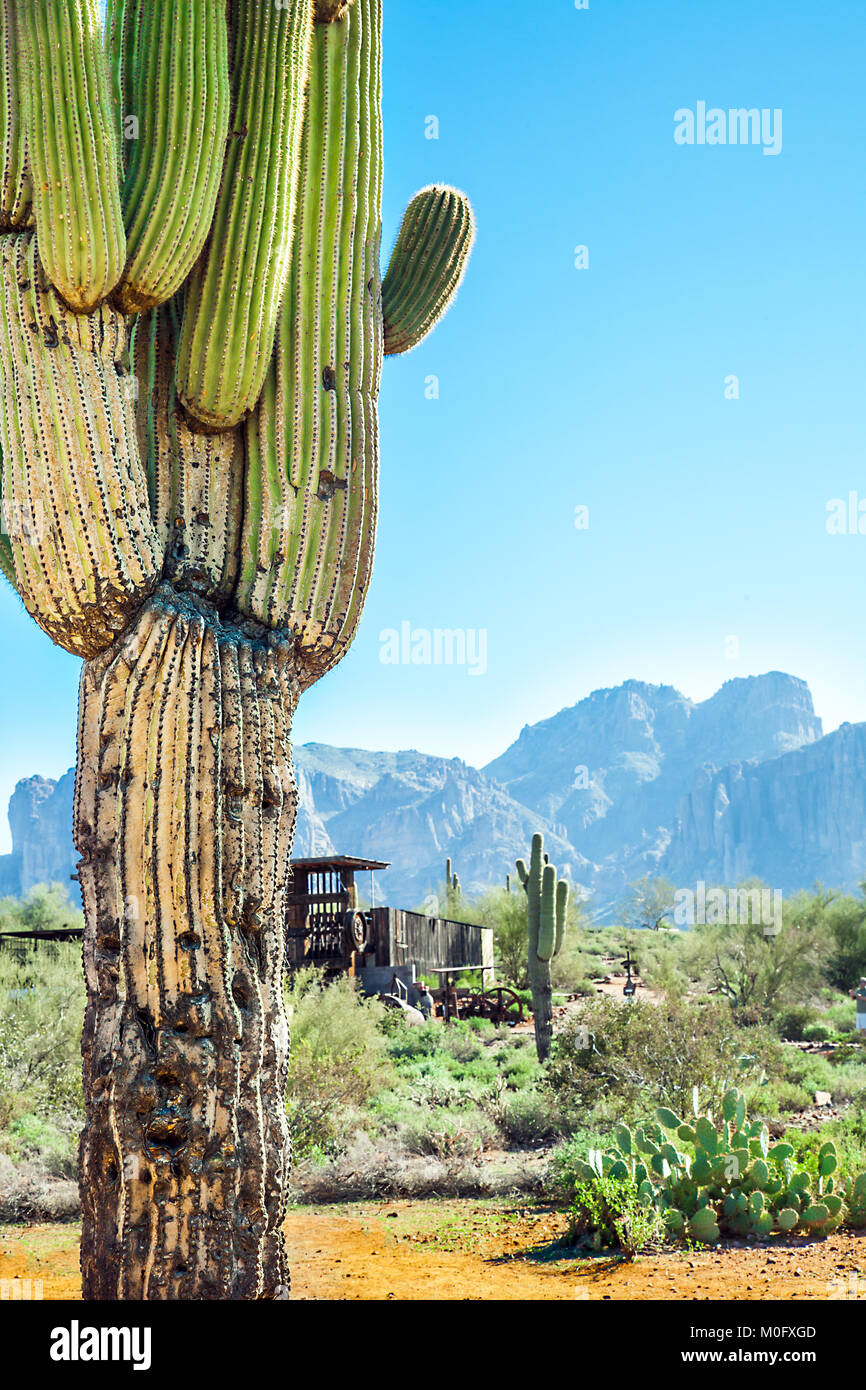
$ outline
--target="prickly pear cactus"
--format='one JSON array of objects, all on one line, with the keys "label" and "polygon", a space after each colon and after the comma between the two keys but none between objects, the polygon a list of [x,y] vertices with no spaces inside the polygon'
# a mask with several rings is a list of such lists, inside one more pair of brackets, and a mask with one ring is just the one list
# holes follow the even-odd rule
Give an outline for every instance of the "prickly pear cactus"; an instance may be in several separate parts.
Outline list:
[{"label": "prickly pear cactus", "polygon": [[[577,1166],[578,1175],[587,1181],[607,1175],[633,1181],[640,1202],[659,1211],[670,1236],[710,1244],[725,1234],[765,1239],[775,1232],[787,1234],[795,1230],[821,1236],[843,1224],[866,1225],[866,1174],[837,1185],[838,1158],[832,1141],[820,1146],[815,1173],[794,1166],[792,1145],[782,1142],[770,1145],[768,1128],[759,1121],[747,1121],[745,1097],[733,1086],[724,1094],[720,1119],[701,1111],[697,1087],[693,1093],[693,1116],[685,1122],[665,1106],[656,1110],[657,1123],[631,1128],[619,1124],[615,1130],[616,1143],[606,1150],[590,1150],[586,1161]],[[667,1131],[680,1142],[664,1138]]]},{"label": "prickly pear cactus", "polygon": [[533,836],[529,868],[523,859],[516,860],[516,870],[528,898],[528,968],[531,991],[537,1054],[541,1062],[549,1057],[552,1040],[552,991],[550,962],[559,953],[565,935],[569,890],[567,881],[557,879],[557,871],[543,851],[543,836],[538,833]]},{"label": "prickly pear cactus", "polygon": [[284,1104],[289,1038],[282,997],[285,897],[297,798],[290,746],[290,722],[300,693],[339,660],[356,631],[371,573],[377,506],[377,400],[383,354],[414,347],[446,310],[462,277],[474,232],[466,198],[448,188],[422,190],[408,210],[383,291],[379,265],[382,178],[380,0],[108,0],[104,35],[97,0],[0,0],[0,143],[0,429],[3,512],[0,567],[52,641],[83,658],[74,823],[86,924],[84,956],[88,1001],[83,1040],[86,1122],[81,1147],[83,1292],[86,1299],[250,1299],[288,1296],[283,1238],[288,1149]]}]

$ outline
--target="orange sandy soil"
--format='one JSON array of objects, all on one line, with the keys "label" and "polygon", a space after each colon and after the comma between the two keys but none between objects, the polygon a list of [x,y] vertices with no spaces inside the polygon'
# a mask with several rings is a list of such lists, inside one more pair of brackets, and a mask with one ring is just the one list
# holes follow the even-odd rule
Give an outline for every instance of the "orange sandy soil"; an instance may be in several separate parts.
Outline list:
[{"label": "orange sandy soil", "polygon": [[[546,1208],[464,1199],[444,1201],[401,1201],[294,1209],[286,1223],[294,1299],[319,1301],[580,1300],[814,1300],[866,1298],[866,1232],[838,1232],[821,1241],[784,1240],[757,1247],[740,1243],[715,1250],[674,1250],[642,1257],[629,1265],[606,1256],[580,1257],[558,1245],[565,1225],[562,1213]],[[78,1227],[73,1225],[0,1226],[0,1278],[42,1279],[45,1299],[75,1299],[81,1296],[78,1272]]]}]

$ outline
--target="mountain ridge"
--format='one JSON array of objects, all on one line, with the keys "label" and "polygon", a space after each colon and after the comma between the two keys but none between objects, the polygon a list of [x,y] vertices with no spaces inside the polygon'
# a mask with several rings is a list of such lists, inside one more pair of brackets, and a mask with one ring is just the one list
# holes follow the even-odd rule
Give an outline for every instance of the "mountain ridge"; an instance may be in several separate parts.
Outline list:
[{"label": "mountain ridge", "polygon": [[[783,878],[786,891],[805,885],[797,877],[818,868],[826,881],[849,887],[866,875],[866,838],[857,827],[866,823],[866,725],[845,725],[825,736],[805,681],[776,671],[727,681],[705,701],[693,701],[673,687],[632,680],[596,691],[535,725],[525,725],[508,749],[481,768],[414,749],[382,752],[312,742],[295,748],[299,801],[294,853],[299,858],[346,852],[393,863],[382,882],[388,901],[401,906],[429,905],[444,880],[445,857],[451,857],[467,891],[503,882],[536,829],[543,830],[552,859],[579,891],[602,907],[622,899],[631,880],[658,872],[678,882],[758,876]],[[74,873],[71,827],[72,771],[56,782],[37,777],[19,782],[9,804],[14,854],[0,857],[0,891],[18,894],[42,878]]]}]

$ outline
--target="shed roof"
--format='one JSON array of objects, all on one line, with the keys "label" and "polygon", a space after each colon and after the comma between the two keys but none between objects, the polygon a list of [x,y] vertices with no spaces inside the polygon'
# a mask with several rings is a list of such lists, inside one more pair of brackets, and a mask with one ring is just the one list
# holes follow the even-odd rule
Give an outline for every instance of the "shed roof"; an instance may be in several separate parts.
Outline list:
[{"label": "shed roof", "polygon": [[351,856],[338,856],[328,858],[296,859],[291,861],[291,869],[298,869],[316,871],[326,871],[330,869],[349,868],[359,870],[379,870],[390,867],[390,862],[374,861]]}]

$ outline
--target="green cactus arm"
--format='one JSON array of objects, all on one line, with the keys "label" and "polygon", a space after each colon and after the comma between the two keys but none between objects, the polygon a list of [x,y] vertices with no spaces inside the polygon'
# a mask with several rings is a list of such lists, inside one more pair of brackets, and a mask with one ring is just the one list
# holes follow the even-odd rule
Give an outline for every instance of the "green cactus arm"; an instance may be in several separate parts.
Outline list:
[{"label": "green cactus arm", "polygon": [[519,858],[516,862],[516,868],[519,880],[525,889],[528,879],[528,872],[525,860]]},{"label": "green cactus arm", "polygon": [[536,953],[540,961],[549,961],[553,955],[555,944],[556,928],[555,909],[556,887],[556,871],[554,866],[548,864],[543,867],[539,926]]},{"label": "green cactus arm", "polygon": [[430,333],[452,304],[465,274],[475,237],[474,217],[470,203],[464,194],[447,186],[432,185],[416,194],[406,209],[382,286],[385,355],[396,355],[412,350]]},{"label": "green cactus arm", "polygon": [[558,880],[556,886],[555,911],[555,934],[554,957],[560,953],[566,932],[567,922],[567,913],[569,897],[569,885],[567,880]]},{"label": "green cactus arm", "polygon": [[313,0],[288,0],[278,7],[272,0],[233,0],[232,22],[236,29],[232,79],[233,112],[228,151],[207,254],[190,277],[177,365],[178,394],[187,411],[207,428],[229,429],[252,411],[262,391],[272,354],[279,311],[290,266],[301,134],[312,31]]},{"label": "green cactus arm", "polygon": [[2,153],[2,189],[0,193],[0,231],[15,230],[25,225],[32,214],[32,186],[26,160],[26,146],[19,104],[19,50],[13,0],[0,0],[0,149]]},{"label": "green cactus arm", "polygon": [[124,35],[125,42],[135,44],[131,104],[138,126],[135,138],[129,141],[129,167],[121,193],[127,234],[127,265],[114,299],[126,313],[137,313],[169,299],[185,281],[203,249],[212,222],[223,168],[230,107],[226,0],[146,0],[137,25]]},{"label": "green cactus arm", "polygon": [[126,245],[120,201],[118,147],[107,62],[103,48],[98,0],[30,0],[16,6],[17,31],[21,52],[21,81],[27,150],[32,174],[34,209],[40,258],[51,282],[75,312],[89,313],[114,289],[124,268]]},{"label": "green cactus arm", "polygon": [[359,0],[341,20],[315,26],[291,269],[272,362],[260,402],[245,427],[247,459],[241,572],[236,595],[237,608],[269,624],[287,620],[301,644],[309,681],[333,665],[354,635],[370,579],[377,512],[378,436],[376,405],[381,371],[382,341],[378,270],[382,172],[380,0]]}]

